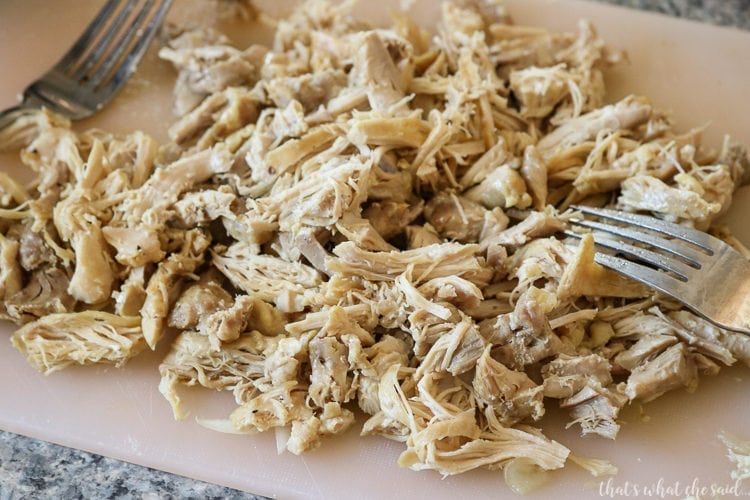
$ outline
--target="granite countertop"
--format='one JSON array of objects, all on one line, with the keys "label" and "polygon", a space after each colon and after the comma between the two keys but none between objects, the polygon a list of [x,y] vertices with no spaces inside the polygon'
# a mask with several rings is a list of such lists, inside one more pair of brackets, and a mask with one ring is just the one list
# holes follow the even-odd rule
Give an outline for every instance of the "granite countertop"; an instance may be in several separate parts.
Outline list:
[{"label": "granite countertop", "polygon": [[[7,432],[0,431],[0,500],[11,500],[19,498],[163,498],[167,497],[188,498],[257,499],[261,497],[92,454],[48,443]],[[750,0],[595,0],[704,22],[750,30]]]}]

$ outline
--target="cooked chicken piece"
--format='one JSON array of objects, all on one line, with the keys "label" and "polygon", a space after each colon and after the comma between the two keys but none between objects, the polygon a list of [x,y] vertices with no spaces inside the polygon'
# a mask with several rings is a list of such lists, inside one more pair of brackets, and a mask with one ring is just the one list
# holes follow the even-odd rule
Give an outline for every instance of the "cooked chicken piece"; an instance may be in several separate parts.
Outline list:
[{"label": "cooked chicken piece", "polygon": [[231,207],[238,197],[228,188],[223,187],[215,190],[211,189],[191,193],[187,193],[178,201],[174,205],[174,209],[176,213],[177,219],[182,226],[187,227],[193,227],[203,225],[223,217],[230,218],[235,217]]},{"label": "cooked chicken piece", "polygon": [[476,285],[465,279],[457,276],[442,277],[434,278],[424,283],[418,288],[419,292],[429,299],[435,301],[444,301],[452,304],[462,309],[470,309],[479,307],[483,297],[482,291]]},{"label": "cooked chicken piece", "polygon": [[216,174],[228,171],[231,165],[231,157],[227,151],[217,147],[213,149],[205,150],[179,160],[163,168],[156,170],[142,186],[130,192],[126,198],[116,210],[115,220],[121,221],[131,227],[143,224],[147,226],[157,226],[161,224],[165,216],[166,209],[177,201],[180,195],[197,184],[204,182]]},{"label": "cooked chicken piece", "polygon": [[549,67],[537,67],[533,66],[510,72],[510,88],[521,104],[521,114],[526,117],[533,118],[542,118],[551,114],[555,108],[567,95],[572,94],[578,90],[573,75],[565,69],[564,63]]},{"label": "cooked chicken piece", "polygon": [[[5,300],[21,290],[22,286],[22,271],[18,259],[20,245],[17,241],[9,239],[4,236],[0,235],[0,300]],[[5,303],[2,308],[6,308]]]},{"label": "cooked chicken piece", "polygon": [[366,195],[365,187],[369,176],[369,164],[354,156],[347,160],[337,157],[328,162],[318,170],[307,175],[299,181],[286,188],[275,189],[268,197],[258,200],[268,206],[271,213],[278,213],[279,230],[284,231],[295,231],[301,225],[331,228],[348,210],[356,210],[364,200]]},{"label": "cooked chicken piece", "polygon": [[612,383],[611,366],[609,361],[597,354],[591,354],[583,356],[572,356],[561,353],[559,356],[542,367],[543,384],[545,396],[559,399],[571,397],[578,393],[588,385],[592,384],[597,387],[605,387]]},{"label": "cooked chicken piece", "polygon": [[[460,321],[460,317],[451,316],[452,321],[447,321],[436,315],[424,308],[415,308],[417,309],[409,313],[405,321],[408,327],[413,340],[413,353],[416,358],[420,360],[426,356],[430,349],[442,336],[447,335],[455,328],[457,322]],[[452,309],[441,306],[442,310],[446,310],[453,314]]]},{"label": "cooked chicken piece", "polygon": [[[397,363],[388,367],[381,375],[377,391],[380,407],[380,411],[367,421],[363,427],[362,435],[378,434],[401,441],[406,441],[410,433],[410,424],[415,423],[410,417],[412,413],[405,396],[404,390],[411,395],[414,389],[413,384],[408,384],[404,377],[411,373]],[[407,385],[406,390],[400,381]]]},{"label": "cooked chicken piece", "polygon": [[339,315],[335,320],[340,323],[342,319],[339,314],[343,311],[350,319],[343,324],[351,326],[351,324],[361,325],[368,330],[373,330],[378,323],[378,317],[373,315],[373,311],[369,304],[359,304],[355,305],[340,306],[341,311],[337,309],[339,306],[335,306],[313,312],[307,313],[303,319],[290,323],[285,326],[285,330],[291,335],[298,336],[307,333],[317,334],[330,323],[332,313]]},{"label": "cooked chicken piece", "polygon": [[371,251],[390,251],[397,249],[383,239],[373,226],[368,219],[360,218],[348,211],[336,224],[336,229],[350,241],[354,242],[360,249]]},{"label": "cooked chicken piece", "polygon": [[[294,101],[300,102],[306,114],[318,111],[338,97],[347,89],[347,74],[340,69],[325,68],[311,74],[287,75],[281,75],[260,83],[268,99],[279,108],[284,108]],[[309,123],[314,121],[309,114],[305,120]],[[332,109],[334,115],[344,111]],[[333,121],[329,115],[330,120],[320,120],[323,121]]]},{"label": "cooked chicken piece", "polygon": [[385,239],[389,239],[399,234],[422,213],[422,204],[410,204],[403,202],[387,201],[374,202],[364,210],[362,214],[364,218],[368,219],[373,228]]},{"label": "cooked chicken piece", "polygon": [[270,169],[275,170],[274,175],[279,175],[287,171],[292,167],[304,159],[310,156],[320,152],[331,146],[339,133],[339,128],[327,125],[323,125],[310,130],[298,138],[287,140],[277,147],[268,152],[266,159]]},{"label": "cooked chicken piece", "polygon": [[422,360],[416,374],[418,379],[428,373],[446,371],[454,375],[460,375],[473,369],[485,349],[486,342],[479,333],[478,327],[470,317],[463,315],[458,322],[453,325],[450,330],[439,337],[429,350]]},{"label": "cooked chicken piece", "polygon": [[58,258],[56,252],[45,238],[45,233],[42,231],[36,231],[31,227],[24,223],[13,225],[8,231],[6,235],[10,238],[18,241],[18,258],[20,266],[27,271],[33,271],[45,267],[58,264]]},{"label": "cooked chicken piece", "polygon": [[308,351],[308,345],[310,337],[306,335],[298,338],[286,336],[278,338],[274,349],[266,351],[267,355],[264,364],[264,380],[270,380],[271,386],[276,387],[282,386],[289,382],[293,382],[297,380],[300,371],[301,361]]},{"label": "cooked chicken piece", "polygon": [[386,113],[395,105],[404,98],[404,76],[397,66],[389,53],[388,48],[379,35],[377,31],[371,31],[361,34],[355,41],[355,53],[354,66],[350,75],[353,85],[367,88],[367,94],[371,109]]},{"label": "cooked chicken piece", "polygon": [[221,221],[228,235],[238,241],[250,247],[252,247],[269,242],[279,228],[279,224],[277,220],[277,214],[266,208],[265,204],[254,203],[250,203],[247,210],[239,216],[227,217],[223,217]]},{"label": "cooked chicken piece", "polygon": [[[557,332],[563,342],[570,345],[575,348],[581,346],[585,339],[586,335],[586,327],[593,319],[597,317],[598,311],[595,309],[583,309],[558,316],[550,320],[550,327]],[[562,353],[567,354],[568,350],[563,350]],[[611,326],[608,327],[611,331]]]},{"label": "cooked chicken piece", "polygon": [[328,434],[336,434],[342,432],[354,423],[354,414],[350,411],[343,408],[336,403],[327,403],[320,418],[315,417],[303,419],[293,420],[291,424],[290,436],[286,446],[290,452],[297,455],[316,448],[321,445],[320,438]]},{"label": "cooked chicken piece", "polygon": [[129,274],[123,281],[119,290],[114,291],[113,294],[115,313],[120,316],[136,316],[140,313],[146,298],[146,267],[132,267]]},{"label": "cooked chicken piece", "polygon": [[229,279],[234,286],[259,299],[276,304],[284,312],[301,311],[309,300],[309,295],[316,292],[322,281],[320,274],[313,268],[297,262],[293,263],[274,257],[266,255],[256,255],[247,245],[240,243],[234,243],[224,254],[213,253],[212,259],[213,265]]},{"label": "cooked chicken piece", "polygon": [[0,206],[3,207],[17,206],[30,199],[30,195],[25,187],[6,173],[2,172],[0,175]]},{"label": "cooked chicken piece", "polygon": [[489,174],[501,165],[506,164],[512,157],[505,140],[500,138],[497,143],[483,153],[463,175],[460,179],[460,185],[465,188],[469,188],[485,179]]},{"label": "cooked chicken piece", "polygon": [[259,103],[256,96],[252,93],[236,87],[230,87],[221,92],[210,95],[196,107],[182,116],[168,131],[170,137],[176,144],[184,146],[196,141],[197,149],[205,149],[226,138],[236,131],[257,119]]},{"label": "cooked chicken piece", "polygon": [[67,293],[70,278],[65,272],[57,268],[49,268],[45,269],[39,269],[31,273],[24,287],[4,299],[7,314],[16,323],[23,323],[52,314],[57,314],[69,312],[73,310],[76,302],[74,298]]},{"label": "cooked chicken piece", "polygon": [[378,325],[388,330],[398,329],[406,323],[409,313],[403,290],[393,281],[371,282],[362,280],[357,277],[334,274],[324,288],[325,294],[324,298],[327,304],[341,304],[347,309],[351,309],[351,314],[355,314],[357,322],[371,331]]},{"label": "cooked chicken piece", "polygon": [[251,312],[249,319],[248,327],[258,331],[265,335],[270,336],[282,335],[288,322],[286,315],[272,305],[256,297],[252,297],[250,302],[243,297],[237,297],[234,308],[248,308]]},{"label": "cooked chicken piece", "polygon": [[698,352],[692,353],[692,357],[697,369],[699,375],[708,376],[714,376],[719,373],[721,369],[720,365],[710,358]]},{"label": "cooked chicken piece", "polygon": [[[359,351],[361,346],[372,346],[375,342],[374,337],[370,331],[362,327],[355,318],[352,317],[347,310],[339,306],[334,306],[326,311],[328,313],[326,321],[322,328],[318,331],[316,336],[320,338],[332,337],[350,345],[356,343]],[[364,325],[367,326],[367,320]]]},{"label": "cooked chicken piece", "polygon": [[452,42],[458,45],[467,44],[474,33],[484,31],[485,27],[484,21],[480,13],[468,2],[462,5],[446,2],[441,5],[441,19],[445,28],[446,36],[450,38]]},{"label": "cooked chicken piece", "polygon": [[457,474],[482,466],[496,468],[501,467],[512,459],[523,457],[545,470],[562,468],[569,453],[567,448],[529,429],[505,427],[487,411],[485,415],[489,422],[489,427],[485,432],[477,426],[473,410],[443,416],[440,420],[413,428],[407,441],[407,450],[403,452],[399,458],[399,465],[416,470],[434,469],[444,475]]},{"label": "cooked chicken piece", "polygon": [[112,363],[119,366],[138,353],[146,346],[140,324],[140,319],[136,316],[117,316],[109,313],[97,311],[84,311],[86,312],[52,313],[25,325],[14,333],[11,338],[14,347],[25,355],[32,366],[43,373],[48,374],[73,364]]},{"label": "cooked chicken piece", "polygon": [[103,236],[101,223],[96,213],[91,213],[88,208],[92,200],[86,200],[88,193],[78,187],[75,192],[55,205],[54,218],[57,232],[62,240],[70,244],[75,254],[75,269],[68,285],[68,293],[77,300],[89,304],[98,304],[110,298],[115,279],[115,274],[109,249]]},{"label": "cooked chicken piece", "polygon": [[279,240],[286,253],[285,259],[291,261],[297,261],[302,257],[306,258],[309,263],[316,269],[325,274],[330,274],[325,264],[326,260],[330,255],[320,240],[325,241],[328,237],[325,231],[320,231],[315,228],[304,227],[295,233],[279,233]]},{"label": "cooked chicken piece", "polygon": [[[320,423],[320,431],[321,435],[330,435],[342,433],[348,429],[355,421],[354,413],[337,403],[326,403],[323,408],[319,417]],[[304,445],[298,446],[293,440],[295,437],[295,422],[292,426],[292,432],[290,438],[290,442],[287,443],[287,449],[295,454],[299,454],[311,448]]]},{"label": "cooked chicken piece", "polygon": [[219,92],[231,86],[247,85],[252,86],[260,76],[259,71],[268,49],[254,44],[243,52],[228,45],[228,39],[222,35],[206,30],[195,30],[181,33],[159,51],[159,56],[172,63],[179,72],[175,89],[175,113],[180,117],[195,107],[205,96]]},{"label": "cooked chicken piece", "polygon": [[[77,231],[71,238],[71,243],[76,255],[76,265],[68,287],[68,293],[77,300],[86,303],[93,304],[102,303],[110,298],[115,279],[114,271],[111,258],[101,228],[97,222],[89,221],[89,224],[83,224],[71,230]],[[59,203],[56,207],[62,207],[64,203]]]},{"label": "cooked chicken piece", "polygon": [[568,264],[574,257],[574,251],[555,238],[554,237],[535,239],[521,247],[509,257],[502,262],[503,267],[508,273],[508,278],[516,278],[518,282],[514,289],[514,293],[522,292],[530,286],[541,280],[547,280],[545,286],[557,288]]},{"label": "cooked chicken piece", "polygon": [[726,135],[722,144],[722,148],[718,160],[718,164],[727,165],[731,173],[732,180],[736,186],[743,186],[747,184],[750,179],[750,157],[745,146],[734,141],[732,137]]},{"label": "cooked chicken piece", "polygon": [[636,340],[641,337],[649,334],[666,335],[675,335],[675,326],[660,314],[658,308],[650,308],[647,313],[646,311],[652,303],[646,302],[632,303],[622,308],[611,308],[600,312],[599,317],[604,318],[612,324],[616,338],[621,338],[629,340]]},{"label": "cooked chicken piece", "polygon": [[624,351],[618,354],[614,359],[615,363],[626,370],[631,372],[638,366],[651,359],[669,347],[678,342],[677,338],[670,335],[646,334],[637,340],[637,342]]},{"label": "cooked chicken piece", "polygon": [[550,327],[547,315],[557,304],[555,295],[532,286],[519,298],[512,313],[502,314],[493,320],[484,320],[480,326],[480,331],[485,340],[493,346],[493,357],[511,369],[520,370],[530,364],[534,363],[558,353],[563,348],[560,340]]},{"label": "cooked chicken piece", "polygon": [[[128,179],[128,188],[133,189],[140,187],[153,172],[157,161],[161,161],[165,159],[156,140],[143,132],[138,131],[121,138],[114,137],[107,145],[106,161],[109,165],[110,172],[109,176],[125,173]],[[107,191],[109,182],[105,179],[100,187]],[[109,197],[112,193],[108,193],[105,197]]]},{"label": "cooked chicken piece", "polygon": [[750,367],[750,338],[744,335],[731,332],[720,329],[705,320],[686,310],[668,312],[667,317],[675,324],[680,326],[675,330],[675,334],[694,349],[727,365],[733,364],[735,358]]},{"label": "cooked chicken piece", "polygon": [[578,32],[573,43],[556,54],[556,61],[562,62],[572,69],[576,77],[576,89],[571,89],[571,98],[572,102],[568,107],[564,106],[556,113],[555,117],[564,119],[570,116],[577,116],[581,112],[588,112],[603,105],[605,96],[605,86],[603,70],[627,60],[627,55],[624,51],[613,50],[600,38],[591,22],[585,19],[578,22]]},{"label": "cooked chicken piece", "polygon": [[514,309],[507,300],[491,299],[487,299],[480,302],[476,308],[464,308],[464,311],[476,321],[481,322],[485,320],[494,318],[502,314],[505,314],[510,312]]},{"label": "cooked chicken piece", "polygon": [[691,391],[697,387],[698,381],[697,368],[686,345],[681,342],[668,348],[654,359],[636,367],[628,378],[625,393],[631,400],[638,399],[644,402],[650,401],[667,392],[680,387],[684,387]]},{"label": "cooked chicken piece", "polygon": [[304,404],[305,388],[295,386],[293,381],[281,387],[275,388],[257,396],[236,409],[231,416],[232,425],[240,431],[251,430],[261,431],[276,427],[291,425],[291,433],[286,445],[290,452],[297,454],[317,448],[323,435],[344,432],[354,421],[354,414],[334,403],[327,403],[319,418]]},{"label": "cooked chicken piece", "polygon": [[548,66],[554,63],[555,53],[571,44],[573,40],[573,34],[567,33],[550,33],[539,27],[519,25],[514,25],[507,21],[493,23],[487,28],[493,42],[491,47],[494,63],[500,65],[507,65],[513,67]]},{"label": "cooked chicken piece", "polygon": [[[698,172],[693,175],[685,173],[676,175],[675,180],[681,189],[690,189],[701,193],[703,199],[710,203],[719,205],[720,209],[713,217],[717,218],[727,211],[731,203],[736,186],[732,178],[732,174],[726,165],[719,165],[715,166],[705,166]],[[690,184],[687,186],[683,186],[682,177],[688,177]],[[703,226],[707,226],[708,221],[702,220],[696,225]]]},{"label": "cooked chicken piece", "polygon": [[423,226],[417,225],[409,225],[405,228],[406,236],[408,240],[408,249],[410,250],[428,246],[434,244],[438,244],[443,242],[434,227],[428,223]]},{"label": "cooked chicken piece", "polygon": [[327,261],[327,266],[331,271],[361,277],[375,281],[394,279],[405,271],[409,266],[413,266],[413,276],[418,279],[418,285],[432,278],[450,276],[460,276],[481,287],[488,282],[488,270],[475,255],[478,249],[477,245],[466,245],[455,243],[436,244],[416,249],[399,252],[370,252],[359,249],[351,241],[336,245],[333,252],[335,256]]},{"label": "cooked chicken piece", "polygon": [[[378,393],[380,377],[392,366],[407,366],[409,362],[410,348],[404,341],[391,335],[384,335],[378,342],[369,347],[362,350],[361,357],[355,358],[355,374],[359,372],[359,384],[357,397],[359,406],[364,412],[370,415],[375,415],[381,411],[380,400]],[[350,359],[353,350],[350,345]],[[367,424],[363,428],[364,435]],[[370,427],[370,431],[375,429]]]},{"label": "cooked chicken piece", "polygon": [[348,376],[349,365],[347,359],[347,347],[334,337],[313,338],[309,344],[311,369],[309,393],[311,399],[317,406],[321,407],[329,401],[342,403],[350,400],[351,380]]},{"label": "cooked chicken piece", "polygon": [[614,271],[605,268],[594,261],[594,237],[586,233],[581,240],[575,256],[568,264],[560,281],[558,293],[561,300],[574,300],[582,296],[591,297],[596,296],[633,298],[650,296],[653,292],[649,288],[638,282],[624,277]]},{"label": "cooked chicken piece", "polygon": [[457,125],[460,121],[453,122],[447,117],[434,109],[429,112],[428,119],[431,126],[431,130],[419,148],[409,167],[409,172],[415,172],[417,178],[424,185],[429,185],[435,192],[444,184],[448,184],[451,188],[456,186],[451,174],[447,179],[442,177],[438,170],[438,161],[444,149],[456,138],[458,131]]},{"label": "cooked chicken piece", "polygon": [[195,329],[211,315],[215,312],[229,308],[233,302],[232,297],[219,283],[208,278],[187,287],[173,305],[168,318],[168,325],[182,330]]},{"label": "cooked chicken piece", "polygon": [[486,209],[476,202],[452,192],[443,192],[438,193],[425,205],[424,216],[427,221],[438,233],[442,238],[466,242],[473,242],[478,240],[483,226]]},{"label": "cooked chicken piece", "polygon": [[[700,131],[692,131],[677,137],[670,136],[641,144],[625,138],[618,133],[598,137],[593,147],[573,182],[576,191],[582,195],[590,195],[615,190],[628,177],[639,174],[648,175],[666,181],[673,177],[680,168],[690,169],[695,161],[692,154],[686,154],[687,151],[694,151],[700,142]],[[563,170],[571,167],[575,170],[577,166],[571,165],[555,167]],[[557,157],[554,161],[561,162],[561,158]],[[574,161],[572,155],[569,161]]]},{"label": "cooked chicken piece", "polygon": [[147,264],[161,261],[166,254],[162,247],[157,230],[141,226],[129,227],[122,227],[104,226],[102,230],[102,236],[109,245],[116,249],[115,259],[118,263],[132,267],[141,267]]},{"label": "cooked chicken piece", "polygon": [[104,145],[98,140],[94,140],[85,166],[81,171],[72,190],[53,207],[53,218],[56,231],[62,241],[70,245],[75,254],[74,270],[70,280],[68,291],[76,300],[90,304],[99,304],[109,299],[115,280],[115,271],[109,249],[102,234],[102,224],[103,214],[96,207],[96,203],[101,198],[94,186],[106,176]]},{"label": "cooked chicken piece", "polygon": [[[0,132],[0,153],[6,153],[19,150],[28,146],[46,130],[50,121],[48,117],[51,113],[44,108],[36,112],[23,113],[17,118],[6,126]],[[69,121],[66,125],[67,120],[60,115],[56,120],[62,122],[62,124],[69,126]]]},{"label": "cooked chicken piece", "polygon": [[526,373],[512,370],[491,357],[491,347],[487,346],[482,355],[477,361],[473,384],[476,395],[481,401],[494,409],[499,421],[505,425],[510,426],[529,417],[538,421],[544,414],[543,395],[543,387],[536,384],[530,379]]},{"label": "cooked chicken piece", "polygon": [[[374,164],[371,170],[368,189],[368,199],[375,201],[407,202],[413,199],[413,177],[411,168],[403,159],[397,160],[393,152],[386,152]],[[385,150],[379,148],[375,154],[379,154],[379,152]]]},{"label": "cooked chicken piece", "polygon": [[169,352],[158,368],[162,378],[158,389],[171,405],[175,418],[182,419],[188,416],[177,391],[179,385],[193,386],[197,384],[217,390],[232,390],[236,400],[240,404],[251,399],[258,393],[252,382],[264,376],[264,360],[267,352],[273,351],[277,340],[255,332],[248,333],[230,344],[222,346],[220,353],[211,348],[208,337],[198,332],[186,331],[180,334],[172,344]]},{"label": "cooked chicken piece", "polygon": [[547,195],[548,191],[547,180],[547,167],[541,155],[535,146],[527,146],[524,152],[523,162],[519,171],[521,176],[525,182],[529,193],[532,199],[533,208],[538,211],[542,211],[547,203]]},{"label": "cooked chicken piece", "polygon": [[149,278],[146,288],[146,297],[141,311],[143,335],[149,347],[153,349],[164,334],[170,309],[180,291],[180,282],[184,276],[193,274],[199,265],[205,261],[205,252],[211,241],[199,230],[191,230],[185,233],[185,237],[182,247],[179,252],[173,253],[160,263],[153,275]]},{"label": "cooked chicken piece", "polygon": [[537,147],[544,158],[548,158],[557,152],[570,148],[593,139],[600,133],[613,132],[624,129],[634,128],[644,123],[650,118],[652,111],[651,105],[644,99],[630,96],[618,102],[590,112],[567,121],[562,125],[545,136],[538,142]]},{"label": "cooked chicken piece", "polygon": [[552,235],[562,230],[565,226],[565,221],[551,207],[542,211],[533,211],[525,219],[497,234],[482,240],[482,246],[485,247],[496,245],[500,245],[516,247],[521,246],[533,239],[540,238]]},{"label": "cooked chicken piece", "polygon": [[[300,386],[294,381],[289,381],[280,386],[275,387],[256,395],[244,403],[232,412],[230,418],[234,428],[239,431],[264,431],[276,427],[284,427],[296,420],[303,421],[313,417],[312,411],[303,403],[306,396],[306,387]],[[317,434],[307,435],[315,440],[315,445],[319,445],[319,438]]]},{"label": "cooked chicken piece", "polygon": [[305,119],[304,109],[301,103],[295,99],[289,101],[286,106],[280,107],[273,112],[270,124],[270,131],[274,138],[273,146],[279,144],[288,139],[300,137],[309,131],[309,125]]},{"label": "cooked chicken piece", "polygon": [[701,194],[691,190],[672,187],[657,178],[646,175],[636,175],[623,181],[621,185],[621,192],[618,198],[618,208],[634,211],[643,210],[666,216],[671,221],[708,219],[717,214],[721,209],[721,204],[709,202],[702,198]]},{"label": "cooked chicken piece", "polygon": [[570,408],[570,414],[573,419],[572,423],[580,423],[583,435],[594,434],[611,439],[615,438],[621,426],[616,422],[620,410],[627,402],[628,398],[620,392],[618,387],[608,388],[604,387],[587,385],[578,393],[561,401],[561,408]]},{"label": "cooked chicken piece", "polygon": [[41,202],[43,198],[52,197],[56,203],[62,187],[65,183],[72,182],[72,177],[83,172],[83,162],[78,146],[79,141],[71,129],[70,121],[46,109],[32,115],[36,131],[30,143],[21,153],[21,159],[24,164],[37,174],[38,184],[36,188]]},{"label": "cooked chicken piece", "polygon": [[402,147],[417,148],[425,142],[430,130],[429,123],[415,116],[388,118],[366,118],[358,119],[352,124],[347,136],[353,144],[358,145]]}]

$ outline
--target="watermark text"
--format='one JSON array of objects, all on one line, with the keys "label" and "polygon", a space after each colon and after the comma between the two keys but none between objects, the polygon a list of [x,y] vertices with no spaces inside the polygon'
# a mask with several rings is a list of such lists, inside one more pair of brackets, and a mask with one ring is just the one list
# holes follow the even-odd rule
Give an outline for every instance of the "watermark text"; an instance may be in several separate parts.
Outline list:
[{"label": "watermark text", "polygon": [[741,479],[728,484],[703,483],[697,477],[690,481],[671,481],[661,478],[655,482],[649,483],[642,483],[627,481],[618,483],[612,477],[599,483],[598,493],[601,497],[612,498],[632,497],[637,498],[649,497],[654,498],[683,498],[687,497],[706,498],[721,497],[721,498],[750,496],[750,488],[746,491],[742,489]]}]

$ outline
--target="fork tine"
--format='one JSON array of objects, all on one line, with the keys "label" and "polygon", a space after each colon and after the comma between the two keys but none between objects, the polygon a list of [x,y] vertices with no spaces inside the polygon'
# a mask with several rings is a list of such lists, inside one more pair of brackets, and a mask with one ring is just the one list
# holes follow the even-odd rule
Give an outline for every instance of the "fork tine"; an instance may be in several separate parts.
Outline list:
[{"label": "fork tine", "polygon": [[114,41],[117,34],[128,17],[134,6],[138,0],[127,0],[127,3],[119,11],[103,35],[95,41],[95,47],[86,55],[84,60],[80,62],[74,72],[71,76],[74,80],[83,81],[87,80],[87,75],[97,64],[101,59],[102,55],[107,51]]},{"label": "fork tine", "polygon": [[125,54],[124,58],[116,71],[100,91],[105,94],[113,94],[124,84],[128,77],[135,69],[138,62],[162,23],[171,5],[172,0],[161,0],[160,5],[140,35],[138,39],[131,49],[129,53]]},{"label": "fork tine", "polygon": [[688,284],[664,272],[655,270],[643,265],[604,253],[597,252],[595,255],[595,261],[600,264],[635,280],[643,283],[677,300],[687,304],[685,297],[689,296]]},{"label": "fork tine", "polygon": [[113,50],[101,64],[93,75],[88,79],[88,83],[95,88],[98,87],[101,82],[112,70],[114,66],[129,47],[134,37],[139,33],[139,29],[144,25],[148,15],[153,5],[154,0],[147,0],[130,25],[122,38],[115,44]]},{"label": "fork tine", "polygon": [[[675,259],[669,258],[661,254],[617,240],[598,238],[596,233],[594,233],[595,243],[597,246],[607,248],[628,256],[634,257],[646,263],[676,274],[681,281],[687,281],[693,273],[692,268]],[[564,231],[564,234],[579,239],[584,235],[571,231]]]},{"label": "fork tine", "polygon": [[84,32],[79,37],[70,48],[56,64],[55,68],[64,73],[73,66],[92,44],[92,43],[99,35],[111,16],[116,10],[122,0],[109,0],[100,10]]},{"label": "fork tine", "polygon": [[572,209],[588,214],[603,218],[632,224],[637,226],[655,231],[681,240],[701,248],[707,252],[712,254],[718,251],[719,247],[715,240],[705,233],[694,229],[663,221],[651,217],[617,211],[609,209],[587,207],[583,206],[573,206]]},{"label": "fork tine", "polygon": [[643,243],[667,252],[679,258],[695,268],[700,268],[704,255],[690,247],[686,245],[647,233],[643,231],[592,221],[579,219],[570,219],[571,223],[579,226],[601,231],[615,235],[628,240]]}]

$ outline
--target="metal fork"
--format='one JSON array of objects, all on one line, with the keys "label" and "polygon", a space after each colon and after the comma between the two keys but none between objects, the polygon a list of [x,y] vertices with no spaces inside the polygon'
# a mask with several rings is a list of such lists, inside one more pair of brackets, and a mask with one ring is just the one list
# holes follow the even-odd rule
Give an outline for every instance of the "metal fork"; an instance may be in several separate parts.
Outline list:
[{"label": "metal fork", "polygon": [[108,0],[84,32],[57,64],[25,89],[21,104],[0,112],[0,131],[12,123],[21,115],[31,110],[44,107],[75,120],[87,117],[98,111],[113,98],[133,72],[163,20],[173,0],[146,0],[138,11],[134,11],[140,0]]},{"label": "metal fork", "polygon": [[[750,262],[732,247],[719,239],[700,231],[650,217],[613,210],[574,206],[574,210],[609,221],[621,222],[627,226],[576,218],[571,219],[572,224],[593,230],[596,245],[608,249],[628,258],[601,252],[596,253],[595,260],[600,264],[647,285],[677,300],[699,315],[722,328],[750,335]],[[583,234],[573,231],[564,231],[569,236],[581,238]]]}]

